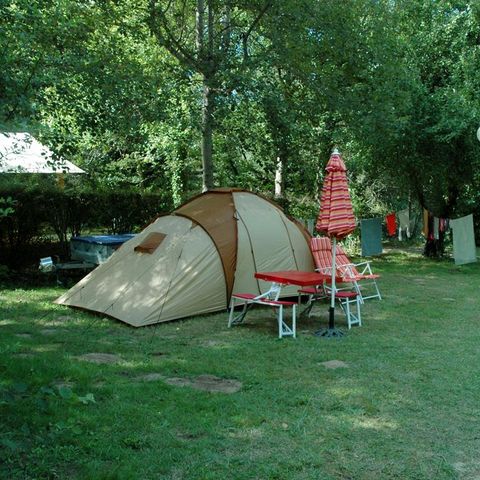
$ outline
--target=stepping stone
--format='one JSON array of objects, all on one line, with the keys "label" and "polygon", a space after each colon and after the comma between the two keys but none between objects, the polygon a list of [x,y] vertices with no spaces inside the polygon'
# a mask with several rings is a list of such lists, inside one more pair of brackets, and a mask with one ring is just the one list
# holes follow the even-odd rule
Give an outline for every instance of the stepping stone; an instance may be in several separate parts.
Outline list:
[{"label": "stepping stone", "polygon": [[72,389],[74,385],[73,382],[58,380],[53,383],[54,386],[59,389],[62,388],[67,388]]},{"label": "stepping stone", "polygon": [[240,390],[242,386],[242,383],[236,380],[226,379],[221,378],[211,375],[201,375],[193,379],[181,378],[174,377],[165,379],[165,383],[175,386],[184,387],[190,387],[198,390],[212,392],[218,392],[231,394]]},{"label": "stepping stone", "polygon": [[209,340],[202,342],[202,344],[201,345],[205,347],[214,347],[223,345],[224,344],[215,340]]},{"label": "stepping stone", "polygon": [[154,381],[161,380],[165,379],[165,376],[161,374],[157,373],[150,373],[148,374],[147,374],[136,377],[137,380],[150,381]]},{"label": "stepping stone", "polygon": [[60,330],[56,329],[46,328],[48,329],[44,329],[40,330],[40,333],[47,336],[54,335],[60,332],[58,331]]},{"label": "stepping stone", "polygon": [[103,364],[112,364],[121,361],[121,359],[118,355],[105,353],[87,353],[76,358],[87,361],[92,363]]},{"label": "stepping stone", "polygon": [[323,365],[325,368],[330,369],[344,368],[348,368],[349,366],[348,364],[342,361],[338,360],[333,360],[329,361],[321,362],[320,365]]},{"label": "stepping stone", "polygon": [[15,336],[20,338],[24,338],[29,339],[27,338],[32,338],[32,334],[28,333],[17,333],[19,334],[15,334]]}]

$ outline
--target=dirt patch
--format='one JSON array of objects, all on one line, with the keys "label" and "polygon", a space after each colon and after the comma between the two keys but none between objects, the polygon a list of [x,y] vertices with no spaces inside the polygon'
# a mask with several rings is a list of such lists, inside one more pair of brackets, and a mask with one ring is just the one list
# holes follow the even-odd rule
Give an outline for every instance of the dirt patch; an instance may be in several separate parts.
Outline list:
[{"label": "dirt patch", "polygon": [[157,373],[150,373],[148,374],[147,374],[136,377],[137,380],[148,381],[154,381],[161,380],[165,379],[165,376],[161,374]]},{"label": "dirt patch", "polygon": [[61,323],[70,321],[74,321],[75,319],[74,317],[67,315],[63,315],[56,317],[54,320],[57,322]]},{"label": "dirt patch", "polygon": [[330,369],[344,368],[348,368],[349,366],[348,364],[342,361],[338,360],[333,360],[329,361],[321,362],[320,365],[323,365],[325,368]]},{"label": "dirt patch", "polygon": [[27,339],[32,338],[32,334],[28,333],[19,333],[14,335],[19,338],[23,338]]},{"label": "dirt patch", "polygon": [[480,462],[476,461],[472,461],[470,462],[457,462],[453,464],[453,468],[455,469],[458,474],[458,478],[461,480],[480,480]]},{"label": "dirt patch", "polygon": [[52,344],[48,344],[38,345],[32,348],[36,353],[51,352],[58,350],[63,347],[63,343],[50,343]]},{"label": "dirt patch", "polygon": [[72,389],[74,385],[73,382],[61,380],[58,380],[53,382],[53,386],[59,389],[62,388],[67,388]]},{"label": "dirt patch", "polygon": [[14,353],[13,356],[15,356],[17,358],[32,358],[36,355],[34,353],[28,352],[21,352],[19,353]]},{"label": "dirt patch", "polygon": [[45,329],[41,329],[40,332],[42,335],[49,336],[55,335],[60,332],[60,330],[51,328],[47,328]]},{"label": "dirt patch", "polygon": [[180,431],[176,433],[176,437],[181,440],[186,441],[193,441],[198,439],[204,437],[204,434],[200,433],[192,433],[181,431]]},{"label": "dirt patch", "polygon": [[93,363],[102,364],[112,364],[117,363],[122,360],[118,355],[105,353],[89,353],[77,357],[78,359],[86,361]]},{"label": "dirt patch", "polygon": [[220,378],[212,375],[201,375],[192,379],[175,377],[164,379],[165,383],[175,386],[184,387],[188,387],[203,391],[212,392],[218,392],[231,394],[240,390],[242,386],[242,383],[236,380]]},{"label": "dirt patch", "polygon": [[214,340],[208,340],[206,341],[201,343],[201,346],[209,348],[216,347],[224,347],[227,345],[223,342]]}]

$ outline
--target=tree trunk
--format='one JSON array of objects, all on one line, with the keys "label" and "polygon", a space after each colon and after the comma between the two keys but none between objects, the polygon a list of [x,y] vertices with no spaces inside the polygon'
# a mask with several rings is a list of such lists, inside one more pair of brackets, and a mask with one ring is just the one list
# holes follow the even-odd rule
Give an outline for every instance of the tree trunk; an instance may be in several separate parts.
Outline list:
[{"label": "tree trunk", "polygon": [[202,121],[201,125],[202,139],[201,149],[202,157],[202,171],[203,169],[202,180],[203,184],[202,189],[204,192],[213,188],[214,184],[213,171],[214,173],[213,162],[213,131],[215,100],[215,92],[211,85],[211,80],[204,76],[203,81]]},{"label": "tree trunk", "polygon": [[436,238],[434,227],[434,218],[430,213],[428,216],[428,224],[426,240],[425,239],[424,253],[423,251],[424,256],[435,258],[441,258],[444,253],[444,241],[445,233],[442,229],[438,231],[438,238]]},{"label": "tree trunk", "polygon": [[283,197],[283,163],[281,157],[279,157],[281,156],[277,157],[277,161],[275,175],[275,192],[274,196],[276,200],[277,200]]}]

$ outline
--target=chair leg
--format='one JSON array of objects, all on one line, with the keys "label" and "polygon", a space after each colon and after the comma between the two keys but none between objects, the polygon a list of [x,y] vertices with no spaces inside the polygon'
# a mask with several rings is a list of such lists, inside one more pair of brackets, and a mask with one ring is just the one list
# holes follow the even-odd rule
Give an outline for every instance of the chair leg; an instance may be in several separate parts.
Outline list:
[{"label": "chair leg", "polygon": [[279,308],[278,313],[278,324],[279,334],[279,338],[282,338],[283,334],[283,305],[281,305],[277,308]]},{"label": "chair leg", "polygon": [[[346,315],[347,319],[348,329],[351,329],[351,319],[350,306],[350,302],[348,298],[347,298],[345,302],[346,311]],[[357,297],[358,299],[358,296]]]},{"label": "chair leg", "polygon": [[252,304],[247,301],[243,301],[243,308],[241,312],[235,316],[234,317],[235,302],[235,298],[232,298],[231,300],[229,316],[228,324],[228,328],[234,325],[237,325],[242,323],[246,315],[248,309]]},{"label": "chair leg", "polygon": [[229,314],[228,323],[228,324],[229,329],[232,325],[233,319],[233,315],[235,303],[234,298],[232,298],[230,304]]},{"label": "chair leg", "polygon": [[283,338],[285,336],[291,336],[296,339],[296,305],[292,305],[292,322],[291,327],[286,323],[283,317],[283,305],[278,305],[278,326],[279,338]]},{"label": "chair leg", "polygon": [[382,301],[382,297],[377,283],[375,280],[372,280],[374,281],[364,284],[369,286],[369,288],[371,284],[375,290],[375,291],[376,292],[371,295],[363,296],[362,294],[361,299],[361,303],[363,304],[365,300],[370,299],[377,298]]},{"label": "chair leg", "polygon": [[356,301],[357,311],[358,325],[361,326],[362,326],[361,315],[361,305],[359,297],[357,295]]},{"label": "chair leg", "polygon": [[362,294],[360,285],[355,281],[353,285],[354,285],[354,288],[358,295],[362,304],[364,303],[364,298]]},{"label": "chair leg", "polygon": [[352,325],[356,325],[360,326],[362,325],[361,318],[361,302],[359,297],[358,296],[354,299],[347,299],[348,306],[349,305],[351,301],[353,303],[354,301],[356,306],[356,310],[355,314],[349,309],[349,313],[348,328],[350,329]]},{"label": "chair leg", "polygon": [[296,338],[296,305],[293,305],[292,308],[292,322],[293,338]]}]

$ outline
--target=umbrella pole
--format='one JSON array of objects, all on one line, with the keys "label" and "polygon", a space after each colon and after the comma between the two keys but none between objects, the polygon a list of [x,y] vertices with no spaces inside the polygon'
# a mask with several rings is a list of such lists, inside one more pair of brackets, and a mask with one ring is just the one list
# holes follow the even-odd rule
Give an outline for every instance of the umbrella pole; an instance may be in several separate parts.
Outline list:
[{"label": "umbrella pole", "polygon": [[332,250],[332,265],[331,288],[331,298],[329,310],[329,319],[328,328],[319,330],[315,335],[326,338],[338,338],[343,336],[345,334],[340,330],[335,328],[335,321],[334,319],[335,309],[336,269],[336,239],[337,238],[333,237]]},{"label": "umbrella pole", "polygon": [[332,250],[332,265],[331,288],[331,300],[329,312],[329,329],[334,329],[334,322],[335,300],[335,292],[336,284],[335,286],[336,272],[336,239],[337,238],[333,237]]}]

